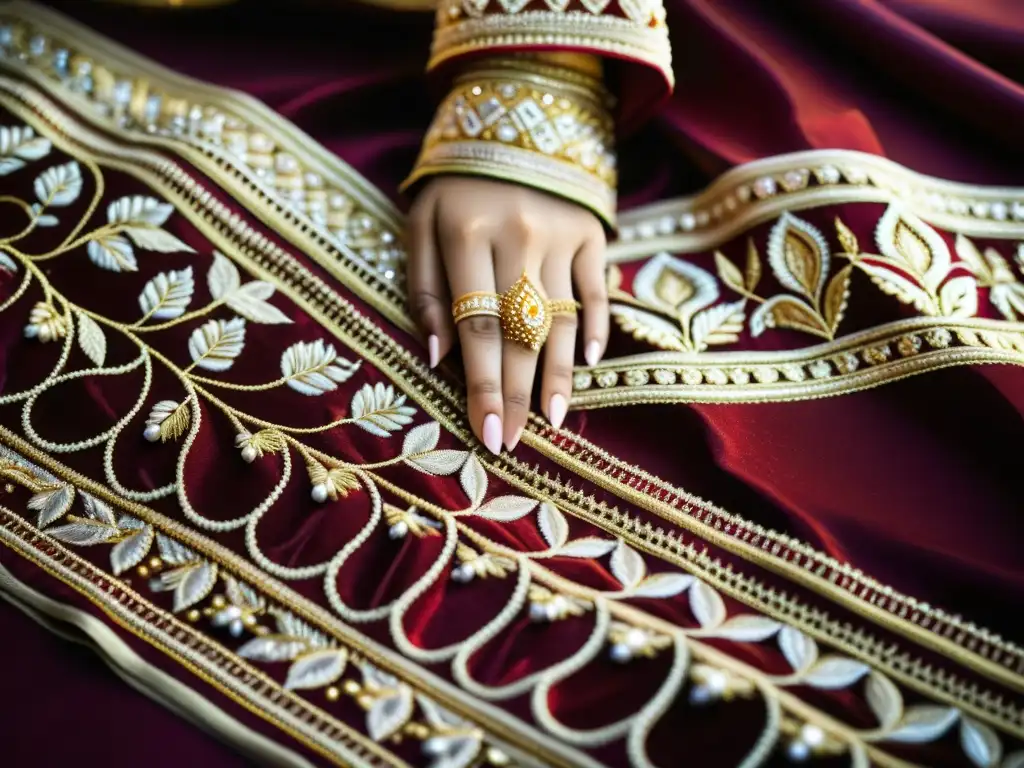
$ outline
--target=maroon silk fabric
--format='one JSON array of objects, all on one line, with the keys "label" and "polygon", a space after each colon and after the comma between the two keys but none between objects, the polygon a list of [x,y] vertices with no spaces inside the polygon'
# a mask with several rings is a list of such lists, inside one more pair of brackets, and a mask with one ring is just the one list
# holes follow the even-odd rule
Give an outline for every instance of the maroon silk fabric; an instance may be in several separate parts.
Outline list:
[{"label": "maroon silk fabric", "polygon": [[[1020,562],[1018,467],[1014,453],[1001,446],[1021,444],[1024,377],[1018,369],[996,367],[935,373],[861,394],[794,404],[640,407],[571,415],[568,426],[611,451],[746,518],[793,533],[913,595],[960,610],[969,605],[971,618],[1005,632],[1010,607],[1024,603],[1024,574]],[[693,191],[735,164],[779,153],[816,148],[845,148],[881,154],[922,172],[955,180],[988,184],[1024,184],[1024,151],[1019,140],[1024,111],[1024,11],[1015,0],[888,0],[778,0],[675,0],[669,3],[678,91],[659,118],[625,142],[622,159],[624,208]],[[71,0],[51,3],[177,71],[247,92],[263,100],[389,192],[411,165],[432,109],[422,78],[432,19],[427,15],[408,15],[341,5],[324,11],[296,9],[294,2],[263,12],[252,2],[221,10],[167,13],[98,7]],[[172,734],[182,751],[149,750],[147,765],[178,765],[183,751],[195,765],[230,765],[222,749],[197,732],[165,723],[156,713],[151,730]],[[78,748],[70,741],[50,740],[45,760],[15,762],[23,765],[68,763]],[[138,764],[111,740],[108,755],[96,743],[96,764],[115,766]],[[53,648],[28,657],[23,680],[36,687]],[[41,736],[27,728],[5,735],[19,755]],[[4,633],[28,631],[29,620],[3,613]],[[80,673],[70,666],[61,672],[62,685],[80,686]],[[672,435],[672,441],[649,445],[637,432]],[[401,557],[382,583],[402,584]]]}]

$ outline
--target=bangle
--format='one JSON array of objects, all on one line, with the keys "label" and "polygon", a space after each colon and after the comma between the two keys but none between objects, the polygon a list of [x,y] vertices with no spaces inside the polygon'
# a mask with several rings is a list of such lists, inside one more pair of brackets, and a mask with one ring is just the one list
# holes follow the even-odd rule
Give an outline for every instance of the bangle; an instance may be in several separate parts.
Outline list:
[{"label": "bangle", "polygon": [[428,132],[415,167],[403,188],[427,176],[442,174],[480,175],[518,183],[548,191],[581,204],[613,227],[616,197],[616,158],[614,150],[614,127],[609,108],[610,100],[601,82],[577,71],[528,59],[510,59],[487,61],[457,78],[447,98],[443,101]]}]

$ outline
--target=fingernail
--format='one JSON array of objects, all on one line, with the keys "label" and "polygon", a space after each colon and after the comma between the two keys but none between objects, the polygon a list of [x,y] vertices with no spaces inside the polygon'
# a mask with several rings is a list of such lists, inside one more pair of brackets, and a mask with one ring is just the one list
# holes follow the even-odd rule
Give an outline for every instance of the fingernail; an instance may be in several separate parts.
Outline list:
[{"label": "fingernail", "polygon": [[591,340],[586,344],[584,357],[588,365],[592,367],[597,365],[600,360],[600,343],[596,340]]},{"label": "fingernail", "polygon": [[428,346],[429,366],[433,369],[439,364],[439,340],[437,336],[433,334],[431,334],[428,339]]},{"label": "fingernail", "polygon": [[497,455],[500,453],[502,444],[502,424],[501,420],[497,415],[492,413],[486,416],[483,423],[483,441],[485,445],[493,454]]},{"label": "fingernail", "polygon": [[511,441],[505,445],[509,451],[513,451],[518,444],[521,438],[523,432],[523,428],[519,428],[514,435]]},{"label": "fingernail", "polygon": [[565,398],[560,394],[552,394],[549,402],[548,417],[551,424],[555,429],[560,428],[567,414],[567,403]]}]

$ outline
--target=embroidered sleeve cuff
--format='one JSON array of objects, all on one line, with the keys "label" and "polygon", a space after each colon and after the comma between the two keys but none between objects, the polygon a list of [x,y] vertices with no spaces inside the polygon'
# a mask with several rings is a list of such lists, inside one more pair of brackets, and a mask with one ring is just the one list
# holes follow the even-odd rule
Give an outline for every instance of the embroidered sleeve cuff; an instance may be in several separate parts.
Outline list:
[{"label": "embroidered sleeve cuff", "polygon": [[614,149],[614,125],[610,113],[610,100],[600,80],[576,68],[542,64],[535,60],[511,58],[483,62],[457,78],[447,98],[442,102],[428,132],[415,167],[403,189],[430,175],[447,174],[479,175],[523,184],[565,197],[593,211],[610,226],[614,226],[616,198],[616,161]]}]

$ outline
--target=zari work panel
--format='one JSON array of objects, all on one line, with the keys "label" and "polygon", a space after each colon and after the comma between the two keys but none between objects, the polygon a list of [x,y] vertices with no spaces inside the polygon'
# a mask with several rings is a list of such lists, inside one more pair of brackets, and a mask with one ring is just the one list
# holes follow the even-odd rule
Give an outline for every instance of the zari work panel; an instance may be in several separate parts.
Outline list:
[{"label": "zari work panel", "polygon": [[[0,321],[4,377],[0,403],[1,466],[7,485],[0,517],[1,562],[14,579],[41,568],[56,594],[112,626],[152,664],[194,684],[208,702],[310,761],[347,765],[674,765],[695,754],[703,765],[755,765],[788,758],[861,765],[1019,766],[1024,655],[1018,645],[893,589],[809,546],[720,510],[611,455],[573,431],[552,431],[536,421],[515,456],[493,458],[474,450],[455,379],[429,373],[401,315],[400,286],[380,288],[395,276],[293,212],[246,163],[193,134],[146,128],[144,117],[97,110],[81,86],[26,57],[0,58],[0,179],[4,212],[0,243]],[[613,270],[617,306],[654,315],[672,300],[678,322],[689,289],[704,290],[699,311],[712,307],[729,285],[771,301],[750,274],[770,273],[825,324],[836,318],[815,292],[833,293],[827,219],[796,210],[755,228],[744,268],[660,255]],[[876,201],[874,209],[898,245],[862,260],[889,271],[907,243],[923,243],[933,261],[915,263],[941,310],[959,273],[926,279],[941,250],[921,219]],[[364,183],[335,164],[333,185],[369,219],[359,232],[386,233],[398,220]],[[861,218],[835,230],[852,271],[871,239]],[[287,136],[288,129],[251,105],[220,97],[264,136]],[[987,333],[986,320],[969,319],[952,331]],[[981,256],[998,247],[972,233]]]}]

